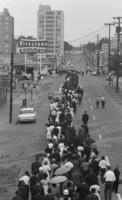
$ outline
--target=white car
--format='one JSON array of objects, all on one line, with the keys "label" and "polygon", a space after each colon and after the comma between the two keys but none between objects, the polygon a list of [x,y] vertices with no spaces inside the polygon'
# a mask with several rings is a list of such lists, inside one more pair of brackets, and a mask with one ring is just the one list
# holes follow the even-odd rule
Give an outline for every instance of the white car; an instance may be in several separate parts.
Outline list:
[{"label": "white car", "polygon": [[36,117],[37,115],[35,110],[33,110],[35,109],[31,107],[29,108],[22,108],[21,107],[20,112],[17,118],[17,122],[36,122]]},{"label": "white car", "polygon": [[98,75],[97,74],[97,71],[93,71],[91,74],[94,76]]}]

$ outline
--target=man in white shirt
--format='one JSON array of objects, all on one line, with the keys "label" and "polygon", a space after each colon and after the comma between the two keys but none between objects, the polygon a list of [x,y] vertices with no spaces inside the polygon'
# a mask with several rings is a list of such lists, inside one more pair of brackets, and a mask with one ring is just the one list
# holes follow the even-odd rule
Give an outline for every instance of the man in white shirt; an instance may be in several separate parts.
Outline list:
[{"label": "man in white shirt", "polygon": [[25,185],[24,188],[25,194],[25,198],[28,200],[29,198],[29,186],[30,180],[30,176],[28,171],[25,171],[25,175],[20,178],[19,181],[19,182],[23,181]]},{"label": "man in white shirt", "polygon": [[100,172],[101,178],[101,183],[103,183],[104,182],[103,178],[106,171],[107,165],[108,167],[108,162],[106,161],[105,156],[102,156],[102,157],[99,163]]},{"label": "man in white shirt", "polygon": [[110,165],[109,167],[108,165],[107,170],[104,175],[105,185],[104,194],[105,200],[111,200],[112,193],[113,187],[113,185],[116,179],[114,172],[112,171]]},{"label": "man in white shirt", "polygon": [[26,184],[24,185],[29,185],[30,178],[29,173],[30,172],[26,171],[24,176],[23,176],[18,180],[20,181],[22,181]]}]

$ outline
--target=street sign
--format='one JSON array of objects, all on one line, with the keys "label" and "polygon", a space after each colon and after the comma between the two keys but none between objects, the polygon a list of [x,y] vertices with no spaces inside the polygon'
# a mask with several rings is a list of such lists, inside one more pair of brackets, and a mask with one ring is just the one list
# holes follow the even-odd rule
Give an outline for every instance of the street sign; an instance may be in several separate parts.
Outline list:
[{"label": "street sign", "polygon": [[34,40],[30,39],[21,39],[19,42],[19,48],[43,48],[48,46],[48,44],[46,40],[38,40],[32,39]]},{"label": "street sign", "polygon": [[47,41],[45,40],[28,39],[27,39],[20,39],[18,46],[20,53],[39,53],[43,54],[43,53],[45,54],[46,53],[46,49],[48,45]]},{"label": "street sign", "polygon": [[32,48],[20,48],[20,53],[46,53],[46,49]]}]

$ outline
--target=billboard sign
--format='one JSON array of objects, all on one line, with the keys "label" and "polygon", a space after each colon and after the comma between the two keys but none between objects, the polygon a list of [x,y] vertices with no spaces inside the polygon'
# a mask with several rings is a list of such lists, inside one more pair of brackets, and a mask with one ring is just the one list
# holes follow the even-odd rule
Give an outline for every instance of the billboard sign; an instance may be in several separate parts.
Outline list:
[{"label": "billboard sign", "polygon": [[28,39],[20,39],[18,46],[19,48],[20,53],[46,53],[46,49],[48,45],[47,41],[45,40]]},{"label": "billboard sign", "polygon": [[19,51],[21,53],[42,53],[42,54],[46,53],[46,49],[32,48],[20,48]]}]

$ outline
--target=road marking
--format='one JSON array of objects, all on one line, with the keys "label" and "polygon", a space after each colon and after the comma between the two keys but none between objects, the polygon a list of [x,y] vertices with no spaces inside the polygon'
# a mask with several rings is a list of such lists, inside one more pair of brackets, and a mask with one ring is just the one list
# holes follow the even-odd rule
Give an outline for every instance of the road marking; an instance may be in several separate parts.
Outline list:
[{"label": "road marking", "polygon": [[94,116],[93,114],[93,119],[96,120],[95,114]]},{"label": "road marking", "polygon": [[98,136],[101,141],[102,137],[100,133],[99,136]]},{"label": "road marking", "polygon": [[91,102],[91,99],[89,99],[89,102]]},{"label": "road marking", "polygon": [[91,111],[93,108],[92,104],[90,107]]}]

